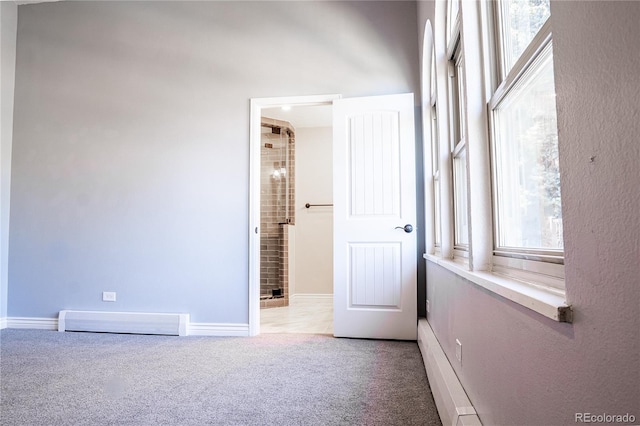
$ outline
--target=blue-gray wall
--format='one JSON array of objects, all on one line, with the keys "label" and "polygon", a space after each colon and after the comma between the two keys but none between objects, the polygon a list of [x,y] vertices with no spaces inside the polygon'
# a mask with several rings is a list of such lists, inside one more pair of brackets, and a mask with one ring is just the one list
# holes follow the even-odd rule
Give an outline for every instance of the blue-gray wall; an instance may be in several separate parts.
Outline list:
[{"label": "blue-gray wall", "polygon": [[[8,317],[55,317],[61,309],[188,312],[195,323],[248,323],[249,98],[336,93],[349,97],[419,91],[415,2],[362,2],[59,2],[19,6],[11,201]],[[117,291],[118,302],[108,304],[101,301],[101,291]]]},{"label": "blue-gray wall", "polygon": [[16,33],[17,27],[17,5],[13,2],[0,2],[0,9],[0,61],[1,69],[0,73],[1,95],[0,104],[1,108],[0,123],[0,328],[2,320],[7,316],[8,268],[9,219],[10,205],[11,157],[12,143],[14,90],[15,78]]}]

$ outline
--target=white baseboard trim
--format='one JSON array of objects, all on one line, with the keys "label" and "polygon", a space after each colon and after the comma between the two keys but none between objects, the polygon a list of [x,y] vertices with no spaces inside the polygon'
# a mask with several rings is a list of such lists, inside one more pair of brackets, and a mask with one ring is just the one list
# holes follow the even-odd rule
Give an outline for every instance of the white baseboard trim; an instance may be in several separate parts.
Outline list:
[{"label": "white baseboard trim", "polygon": [[249,324],[218,323],[190,323],[188,327],[187,336],[208,336],[231,337],[244,337],[249,336]]},{"label": "white baseboard trim", "polygon": [[304,294],[298,293],[300,294],[294,294],[289,296],[290,303],[301,302],[333,302],[333,294]]},{"label": "white baseboard trim", "polygon": [[49,318],[27,317],[7,317],[6,320],[6,328],[15,329],[31,329],[54,330],[58,329],[58,318]]},{"label": "white baseboard trim", "polygon": [[[249,336],[249,324],[219,323],[189,323],[187,327],[187,336],[207,336],[230,337],[245,337]],[[5,326],[4,328],[13,329],[27,329],[58,330],[58,318],[15,317],[9,317],[0,319]]]},{"label": "white baseboard trim", "polygon": [[482,426],[480,420],[473,406],[447,358],[436,337],[426,319],[420,319],[418,325],[418,344],[422,355],[430,386],[443,426]]},{"label": "white baseboard trim", "polygon": [[7,319],[6,317],[2,317],[1,319],[0,317],[0,330],[7,328]]}]

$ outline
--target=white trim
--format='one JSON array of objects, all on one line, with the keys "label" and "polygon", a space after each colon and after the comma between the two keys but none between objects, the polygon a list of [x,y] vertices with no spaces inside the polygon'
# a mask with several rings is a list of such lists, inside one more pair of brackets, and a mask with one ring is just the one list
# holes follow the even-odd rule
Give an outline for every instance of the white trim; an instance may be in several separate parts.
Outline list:
[{"label": "white trim", "polygon": [[494,274],[490,272],[478,271],[470,271],[459,263],[427,254],[422,255],[426,260],[439,265],[452,272],[484,288],[509,300],[539,313],[544,316],[559,322],[566,322],[571,323],[573,319],[573,312],[571,307],[566,301],[564,297],[544,288],[545,287],[518,281]]},{"label": "white trim", "polygon": [[49,318],[27,317],[8,317],[6,320],[6,328],[15,329],[33,329],[54,330],[58,329],[58,318]]},{"label": "white trim", "polygon": [[289,296],[290,304],[301,302],[333,302],[333,294],[294,294]]},{"label": "white trim", "polygon": [[482,425],[474,408],[456,374],[426,319],[420,319],[418,323],[418,343],[423,359],[428,379],[438,412],[444,426],[470,425]]},{"label": "white trim", "polygon": [[470,270],[487,270],[490,265],[493,246],[491,173],[490,162],[489,141],[487,127],[488,118],[486,107],[485,76],[483,67],[484,57],[481,21],[481,2],[463,2],[462,9],[464,20],[464,30],[461,36],[464,41],[464,78],[466,95],[467,151],[469,243],[468,252]]},{"label": "white trim", "polygon": [[499,4],[492,2],[481,2],[479,11],[480,15],[480,30],[482,47],[481,54],[484,58],[483,63],[483,70],[485,78],[483,89],[486,94],[492,94],[501,81],[501,67],[499,66],[502,46],[499,42],[500,36],[497,32],[501,27],[499,24],[499,18],[497,10]]},{"label": "white trim", "polygon": [[492,266],[491,270],[495,273],[507,276],[520,281],[531,282],[538,285],[543,285],[549,287],[550,291],[554,292],[560,296],[565,296],[565,286],[564,265],[560,264],[509,257],[493,256]]},{"label": "white trim", "polygon": [[250,328],[249,324],[218,323],[190,323],[188,327],[187,336],[209,336],[232,337],[245,337],[250,335]]},{"label": "white trim", "polygon": [[256,98],[250,99],[250,137],[249,198],[249,227],[248,231],[249,243],[249,312],[248,335],[253,336],[260,334],[260,240],[259,236],[260,218],[260,158],[261,137],[260,132],[261,128],[260,123],[262,108],[267,108],[287,105],[292,106],[332,104],[334,100],[342,98],[340,94],[293,96],[284,97]]},{"label": "white trim", "polygon": [[7,328],[7,319],[6,317],[2,317],[1,319],[0,317],[0,330]]},{"label": "white trim", "polygon": [[[228,336],[235,337],[244,337],[249,336],[249,324],[221,323],[189,323],[187,326],[187,336],[219,336],[224,337]],[[58,330],[58,318],[18,317],[9,317],[0,319],[0,325],[5,324],[4,328],[13,329],[27,329]]]}]

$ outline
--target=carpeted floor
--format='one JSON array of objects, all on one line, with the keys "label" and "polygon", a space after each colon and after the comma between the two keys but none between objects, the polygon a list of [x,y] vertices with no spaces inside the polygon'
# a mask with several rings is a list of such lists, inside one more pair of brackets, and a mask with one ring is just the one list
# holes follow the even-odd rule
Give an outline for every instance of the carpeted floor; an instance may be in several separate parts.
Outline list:
[{"label": "carpeted floor", "polygon": [[72,425],[440,425],[417,344],[410,342],[339,339],[324,335],[274,334],[245,338],[181,337],[57,332],[53,331],[5,329],[0,332],[0,422],[3,426]]}]

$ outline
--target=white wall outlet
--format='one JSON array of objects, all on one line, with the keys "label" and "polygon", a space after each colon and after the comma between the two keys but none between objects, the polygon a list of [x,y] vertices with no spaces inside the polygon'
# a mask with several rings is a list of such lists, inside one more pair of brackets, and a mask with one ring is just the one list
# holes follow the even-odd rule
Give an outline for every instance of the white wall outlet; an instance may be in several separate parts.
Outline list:
[{"label": "white wall outlet", "polygon": [[461,343],[457,338],[456,341],[456,358],[460,364],[462,363],[461,359],[462,355],[462,347]]},{"label": "white wall outlet", "polygon": [[115,302],[116,300],[116,292],[103,292],[102,295],[102,300],[106,302]]},{"label": "white wall outlet", "polygon": [[427,298],[426,303],[426,312],[429,313],[430,313],[430,302]]}]

